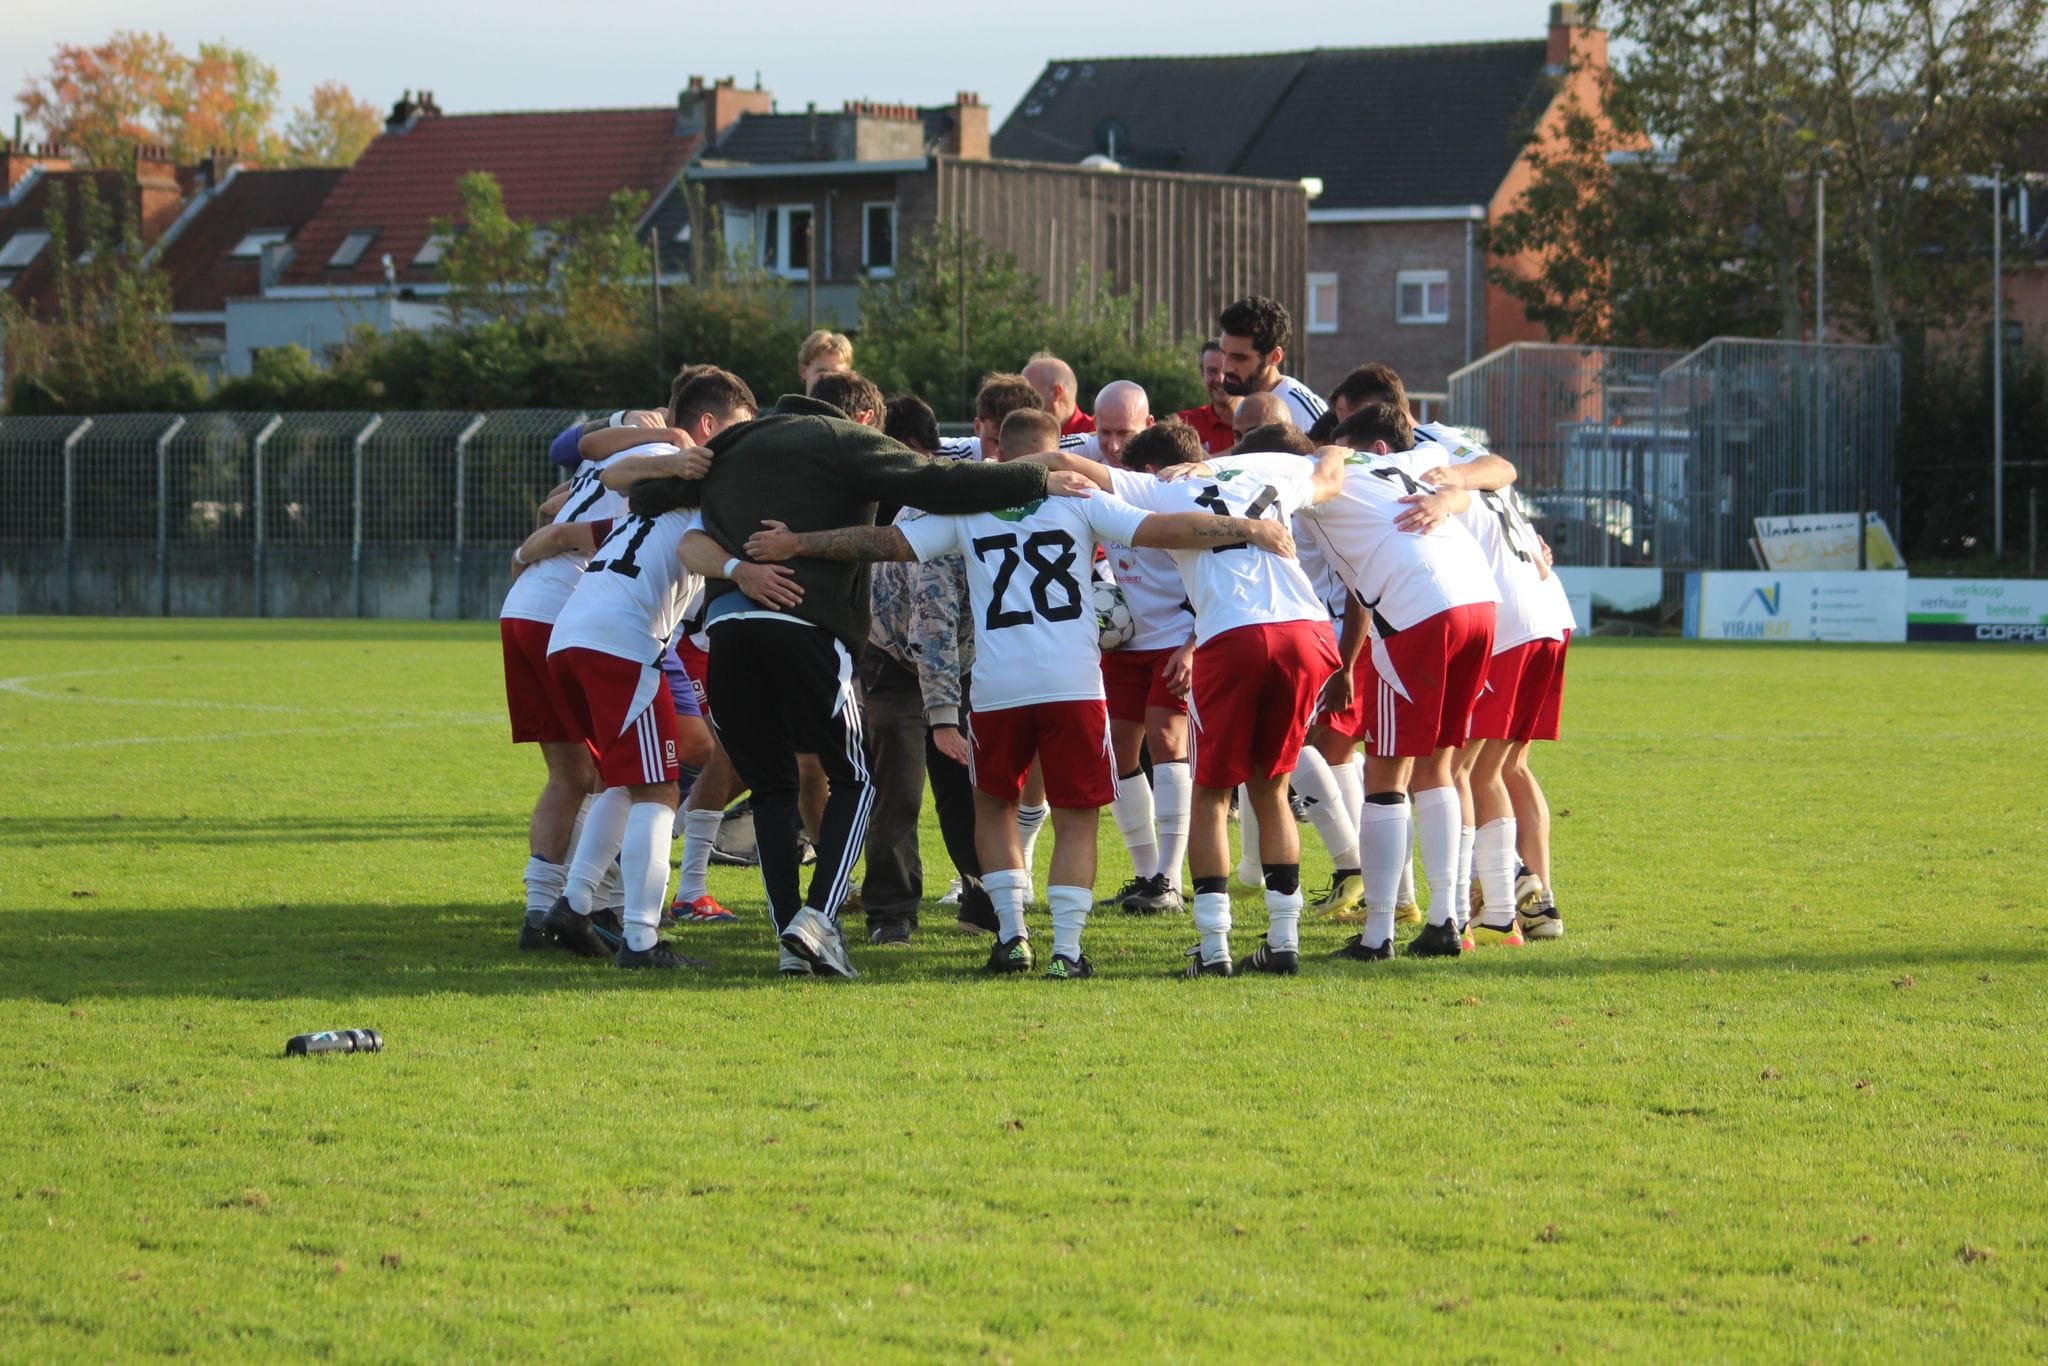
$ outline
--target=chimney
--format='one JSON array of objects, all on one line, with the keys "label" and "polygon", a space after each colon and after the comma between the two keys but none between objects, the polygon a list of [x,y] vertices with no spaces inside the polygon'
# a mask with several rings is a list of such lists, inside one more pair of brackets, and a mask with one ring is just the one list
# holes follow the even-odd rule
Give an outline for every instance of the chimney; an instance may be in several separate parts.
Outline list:
[{"label": "chimney", "polygon": [[385,131],[392,133],[403,133],[413,125],[421,107],[413,101],[412,93],[408,88],[393,106],[390,114],[385,122]]},{"label": "chimney", "polygon": [[1605,31],[1587,25],[1581,5],[1572,0],[1559,0],[1551,5],[1546,58],[1546,66],[1551,74],[1562,74],[1575,59],[1586,65],[1605,67],[1607,60],[1607,36]]},{"label": "chimney", "polygon": [[989,112],[976,92],[962,91],[957,93],[953,112],[954,125],[947,149],[953,155],[964,160],[989,160],[991,155]]},{"label": "chimney", "polygon": [[726,77],[718,80],[703,96],[705,112],[701,132],[708,138],[715,139],[745,114],[768,114],[773,112],[772,94],[760,89],[746,90],[737,87],[735,77]]},{"label": "chimney", "polygon": [[72,163],[61,147],[54,144],[24,144],[18,138],[0,152],[0,193],[10,193],[35,170],[59,172],[72,170]]},{"label": "chimney", "polygon": [[141,144],[135,148],[134,173],[140,216],[138,225],[141,238],[145,245],[153,244],[178,217],[183,207],[183,193],[169,147],[157,144]]}]

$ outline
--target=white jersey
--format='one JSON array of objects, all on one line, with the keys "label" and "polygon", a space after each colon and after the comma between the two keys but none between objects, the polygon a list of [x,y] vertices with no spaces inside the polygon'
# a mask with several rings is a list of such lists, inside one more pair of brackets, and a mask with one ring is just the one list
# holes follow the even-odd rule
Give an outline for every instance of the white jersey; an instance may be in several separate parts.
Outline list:
[{"label": "white jersey", "polygon": [[1187,590],[1171,551],[1154,548],[1135,548],[1120,544],[1105,545],[1110,568],[1132,617],[1135,633],[1123,649],[1144,650],[1179,648],[1194,634],[1195,618]]},{"label": "white jersey", "polygon": [[[1501,598],[1496,621],[1494,651],[1495,655],[1535,639],[1561,640],[1575,625],[1567,595],[1556,575],[1544,563],[1542,547],[1511,488],[1495,491],[1473,491],[1471,505],[1456,517],[1481,547]],[[1441,464],[1466,465],[1489,453],[1458,430],[1432,423],[1419,425],[1416,432],[1435,445],[1423,444],[1405,456],[1413,475]]]},{"label": "white jersey", "polygon": [[1287,403],[1295,425],[1305,433],[1327,412],[1327,404],[1313,389],[1292,377],[1283,375],[1270,391]]},{"label": "white jersey", "polygon": [[1414,478],[1414,471],[1442,463],[1448,452],[1432,444],[1399,456],[1352,455],[1345,463],[1345,479],[1340,493],[1304,518],[1345,584],[1375,615],[1377,623],[1401,631],[1454,606],[1500,600],[1484,555],[1466,528],[1453,519],[1421,534],[1396,530],[1395,521],[1409,509],[1402,497],[1432,489]]},{"label": "white jersey", "polygon": [[[542,560],[523,571],[510,587],[501,609],[501,617],[554,623],[570,596],[590,556],[577,552],[569,552]],[[678,448],[662,443],[642,446],[602,460],[584,462],[572,478],[567,499],[552,524],[611,521],[625,514],[626,497],[599,482],[599,475],[623,454],[674,453]]]},{"label": "white jersey", "polygon": [[685,607],[702,582],[684,568],[677,553],[686,532],[702,524],[696,510],[674,510],[650,519],[628,513],[615,521],[612,532],[592,558],[556,622],[550,641],[549,654],[573,647],[589,649],[656,666],[683,618]]},{"label": "white jersey", "polygon": [[[940,458],[980,461],[985,458],[981,438],[974,436],[942,439],[934,455]],[[1085,455],[1098,461],[1103,460],[1098,447],[1092,445],[1092,433],[1073,433],[1060,436],[1057,441],[1059,449]]]},{"label": "white jersey", "polygon": [[1147,514],[1112,496],[1081,498],[1047,497],[1017,508],[960,516],[906,516],[897,525],[921,563],[952,553],[963,554],[975,632],[975,655],[971,672],[973,709],[992,711],[1045,702],[1103,699],[1098,629],[1089,582],[1096,541],[1130,541]]},{"label": "white jersey", "polygon": [[[1328,622],[1328,613],[1297,562],[1250,546],[1171,551],[1194,610],[1198,645],[1238,627],[1298,621]],[[1215,457],[1212,476],[1169,482],[1112,467],[1111,475],[1116,494],[1135,506],[1159,513],[1206,511],[1215,515],[1286,520],[1307,504],[1312,495],[1312,465],[1293,454]]]}]

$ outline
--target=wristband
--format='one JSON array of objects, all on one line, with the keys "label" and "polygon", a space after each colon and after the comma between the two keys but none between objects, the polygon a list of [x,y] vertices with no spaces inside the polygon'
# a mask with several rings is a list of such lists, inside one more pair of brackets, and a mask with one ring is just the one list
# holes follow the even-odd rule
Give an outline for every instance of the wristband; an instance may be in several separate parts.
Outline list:
[{"label": "wristband", "polygon": [[723,578],[732,579],[735,570],[742,562],[740,558],[736,556],[727,560],[722,568],[721,574]]},{"label": "wristband", "polygon": [[512,556],[514,563],[522,567],[526,567],[531,563],[524,559],[521,553],[522,547],[515,547]]},{"label": "wristband", "polygon": [[623,420],[627,410],[616,410],[608,417],[606,426],[616,428],[625,425]]}]

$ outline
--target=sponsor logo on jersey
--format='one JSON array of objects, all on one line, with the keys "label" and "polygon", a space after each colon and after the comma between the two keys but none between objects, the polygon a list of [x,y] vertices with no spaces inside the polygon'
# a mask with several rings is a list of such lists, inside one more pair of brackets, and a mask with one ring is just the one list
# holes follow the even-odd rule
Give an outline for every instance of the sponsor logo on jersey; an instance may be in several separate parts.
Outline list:
[{"label": "sponsor logo on jersey", "polygon": [[1028,504],[1010,508],[997,510],[989,514],[1000,520],[1011,522],[1021,522],[1037,512],[1046,502],[1046,498],[1040,498]]}]

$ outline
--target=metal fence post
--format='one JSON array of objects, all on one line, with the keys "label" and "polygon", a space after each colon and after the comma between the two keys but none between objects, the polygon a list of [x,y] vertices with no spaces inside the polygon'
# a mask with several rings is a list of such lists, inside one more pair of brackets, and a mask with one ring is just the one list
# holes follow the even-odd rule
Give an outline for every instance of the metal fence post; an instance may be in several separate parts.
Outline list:
[{"label": "metal fence post", "polygon": [[457,437],[455,442],[452,558],[455,583],[455,619],[464,618],[464,598],[465,594],[464,559],[467,449],[471,441],[487,422],[487,414],[477,413]]},{"label": "metal fence post", "polygon": [[273,414],[252,442],[254,515],[252,550],[254,593],[253,615],[259,618],[266,616],[265,595],[266,497],[265,482],[265,459],[267,442],[283,423],[283,414]]},{"label": "metal fence post", "polygon": [[68,616],[73,610],[74,588],[75,523],[75,449],[78,442],[94,426],[92,418],[84,418],[66,438],[62,446],[63,537],[62,541],[64,613]]},{"label": "metal fence post", "polygon": [[159,615],[169,617],[170,592],[168,572],[169,530],[168,499],[169,494],[168,453],[170,443],[186,424],[187,418],[179,415],[157,440],[157,588]]},{"label": "metal fence post", "polygon": [[353,439],[351,564],[351,594],[353,615],[359,618],[363,615],[363,592],[361,566],[364,520],[363,494],[364,486],[364,454],[367,441],[383,423],[383,414],[372,416],[368,423]]}]

